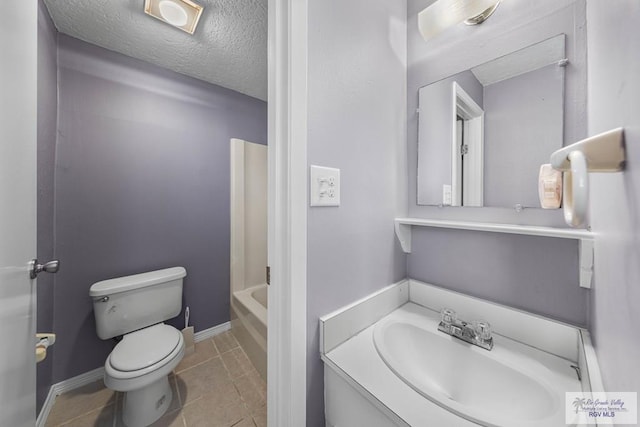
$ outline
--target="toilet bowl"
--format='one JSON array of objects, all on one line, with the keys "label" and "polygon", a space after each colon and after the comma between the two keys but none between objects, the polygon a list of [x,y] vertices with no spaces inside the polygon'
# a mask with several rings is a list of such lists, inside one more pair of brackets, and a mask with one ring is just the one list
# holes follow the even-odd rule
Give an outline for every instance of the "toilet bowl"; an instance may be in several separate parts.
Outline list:
[{"label": "toilet bowl", "polygon": [[183,358],[185,346],[182,333],[172,326],[162,324],[158,324],[126,335],[121,342],[117,344],[105,362],[105,371],[104,382],[108,388],[116,391],[125,392],[123,411],[123,421],[128,427],[145,426],[152,423],[163,415],[172,401],[172,391],[168,381],[168,376]]},{"label": "toilet bowl", "polygon": [[182,267],[168,269],[102,281],[91,286],[90,294],[94,302],[94,311],[98,335],[102,340],[122,335],[122,339],[115,347],[105,361],[104,383],[110,389],[125,393],[121,419],[127,427],[146,427],[160,418],[171,404],[173,396],[168,377],[184,356],[185,345],[182,333],[175,328],[162,322],[178,315],[181,311],[182,285],[186,272]]}]

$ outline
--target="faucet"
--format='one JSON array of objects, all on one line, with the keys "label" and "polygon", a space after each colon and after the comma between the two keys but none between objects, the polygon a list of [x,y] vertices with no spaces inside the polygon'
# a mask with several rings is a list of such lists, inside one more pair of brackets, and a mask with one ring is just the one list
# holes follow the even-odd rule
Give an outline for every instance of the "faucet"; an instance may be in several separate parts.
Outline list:
[{"label": "faucet", "polygon": [[493,349],[493,341],[490,324],[485,321],[474,321],[470,323],[457,319],[457,315],[455,311],[444,307],[441,312],[441,320],[438,326],[438,330],[459,339],[487,350]]}]

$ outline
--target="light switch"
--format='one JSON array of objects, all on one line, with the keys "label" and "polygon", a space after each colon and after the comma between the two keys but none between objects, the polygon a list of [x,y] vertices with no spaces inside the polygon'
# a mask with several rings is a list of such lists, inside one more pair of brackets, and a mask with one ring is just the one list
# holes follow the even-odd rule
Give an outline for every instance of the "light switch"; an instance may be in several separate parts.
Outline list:
[{"label": "light switch", "polygon": [[339,169],[310,165],[310,206],[340,206],[340,171]]}]

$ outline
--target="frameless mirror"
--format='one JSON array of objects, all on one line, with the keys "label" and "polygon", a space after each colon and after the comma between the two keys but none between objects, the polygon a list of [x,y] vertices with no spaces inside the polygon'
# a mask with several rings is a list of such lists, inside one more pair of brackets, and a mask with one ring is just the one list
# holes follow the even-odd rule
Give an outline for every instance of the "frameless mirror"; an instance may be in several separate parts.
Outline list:
[{"label": "frameless mirror", "polygon": [[419,89],[419,129],[417,201],[419,205],[514,207],[539,207],[537,183],[540,164],[548,163],[550,154],[563,146],[564,104],[565,36],[562,34],[485,63],[425,86]]}]

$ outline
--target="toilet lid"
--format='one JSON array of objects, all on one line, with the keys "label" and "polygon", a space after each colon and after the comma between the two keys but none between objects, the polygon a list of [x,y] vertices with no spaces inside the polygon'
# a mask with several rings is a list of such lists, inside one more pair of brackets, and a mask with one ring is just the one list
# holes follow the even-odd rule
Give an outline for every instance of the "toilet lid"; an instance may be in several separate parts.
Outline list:
[{"label": "toilet lid", "polygon": [[110,356],[110,365],[117,370],[129,372],[143,369],[160,361],[168,356],[178,345],[180,341],[180,332],[172,326],[163,324],[159,324],[131,333],[124,335],[122,341],[116,345]]}]

